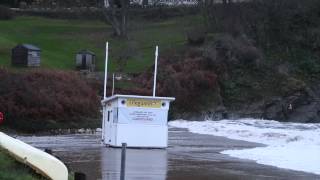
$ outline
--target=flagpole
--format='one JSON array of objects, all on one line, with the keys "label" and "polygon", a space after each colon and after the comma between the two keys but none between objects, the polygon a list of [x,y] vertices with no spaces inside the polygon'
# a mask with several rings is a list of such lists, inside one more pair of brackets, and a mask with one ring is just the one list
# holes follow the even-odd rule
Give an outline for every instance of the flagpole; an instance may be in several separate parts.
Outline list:
[{"label": "flagpole", "polygon": [[155,60],[154,75],[154,80],[153,93],[153,97],[155,97],[156,93],[156,86],[157,72],[157,68],[158,54],[158,46],[156,46],[155,56]]},{"label": "flagpole", "polygon": [[106,42],[106,46],[105,61],[105,69],[104,84],[104,99],[106,99],[106,95],[107,81],[107,75],[108,71],[107,73],[108,58],[108,42]]}]

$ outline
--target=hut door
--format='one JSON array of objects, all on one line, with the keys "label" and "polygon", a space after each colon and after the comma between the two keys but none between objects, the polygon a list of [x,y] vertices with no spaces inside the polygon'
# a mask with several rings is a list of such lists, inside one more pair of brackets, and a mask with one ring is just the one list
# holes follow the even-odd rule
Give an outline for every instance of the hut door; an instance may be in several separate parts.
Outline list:
[{"label": "hut door", "polygon": [[103,110],[103,133],[102,131],[103,135],[102,133],[103,138],[102,138],[105,143],[108,143],[108,139],[110,136],[110,134],[108,134],[109,129],[108,131],[108,129],[109,125],[107,121],[107,112],[108,112],[105,107]]},{"label": "hut door", "polygon": [[82,58],[81,69],[86,69],[86,55],[84,54],[82,54]]},{"label": "hut door", "polygon": [[106,118],[107,122],[106,121],[107,126],[106,130],[107,136],[107,140],[106,138],[107,144],[109,144],[113,145],[115,143],[115,139],[116,135],[115,136],[116,131],[115,130],[115,126],[113,122],[113,115],[112,110],[108,110],[106,115],[108,116]]}]

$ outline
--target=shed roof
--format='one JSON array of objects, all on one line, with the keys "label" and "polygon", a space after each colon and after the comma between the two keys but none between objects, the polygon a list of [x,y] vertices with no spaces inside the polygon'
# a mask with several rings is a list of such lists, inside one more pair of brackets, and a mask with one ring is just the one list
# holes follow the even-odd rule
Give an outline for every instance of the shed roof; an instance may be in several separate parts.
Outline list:
[{"label": "shed roof", "polygon": [[95,55],[95,53],[89,50],[88,50],[85,49],[80,51],[76,54],[88,54]]},{"label": "shed roof", "polygon": [[41,49],[31,44],[21,44],[20,46],[24,47],[25,48],[30,50],[41,51]]}]

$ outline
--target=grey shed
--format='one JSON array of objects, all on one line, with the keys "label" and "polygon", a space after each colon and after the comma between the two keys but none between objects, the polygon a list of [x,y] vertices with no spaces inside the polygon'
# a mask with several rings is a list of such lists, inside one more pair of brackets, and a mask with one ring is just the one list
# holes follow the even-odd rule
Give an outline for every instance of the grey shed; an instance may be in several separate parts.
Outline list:
[{"label": "grey shed", "polygon": [[96,55],[92,52],[88,50],[80,50],[76,55],[76,66],[78,70],[86,70],[93,71],[95,70],[96,60]]},{"label": "grey shed", "polygon": [[33,45],[29,44],[20,44],[18,45],[12,49],[12,65],[16,66],[33,67],[39,67],[40,65],[41,59],[40,55],[41,49]]}]

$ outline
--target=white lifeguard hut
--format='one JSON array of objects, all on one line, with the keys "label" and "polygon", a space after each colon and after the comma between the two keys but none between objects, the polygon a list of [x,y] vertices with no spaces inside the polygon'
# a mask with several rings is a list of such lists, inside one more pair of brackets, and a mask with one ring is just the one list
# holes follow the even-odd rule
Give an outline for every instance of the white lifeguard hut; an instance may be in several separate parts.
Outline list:
[{"label": "white lifeguard hut", "polygon": [[170,102],[176,99],[172,97],[155,97],[157,68],[158,50],[156,46],[155,61],[153,96],[123,95],[116,94],[106,98],[107,71],[108,55],[108,42],[106,45],[106,60],[105,75],[104,94],[104,98],[102,101],[103,111],[102,134],[102,138],[103,144],[113,147],[121,147],[122,143],[126,143],[127,147],[140,148],[166,148],[168,145],[168,127],[167,123],[168,119],[168,113],[170,106]]}]

